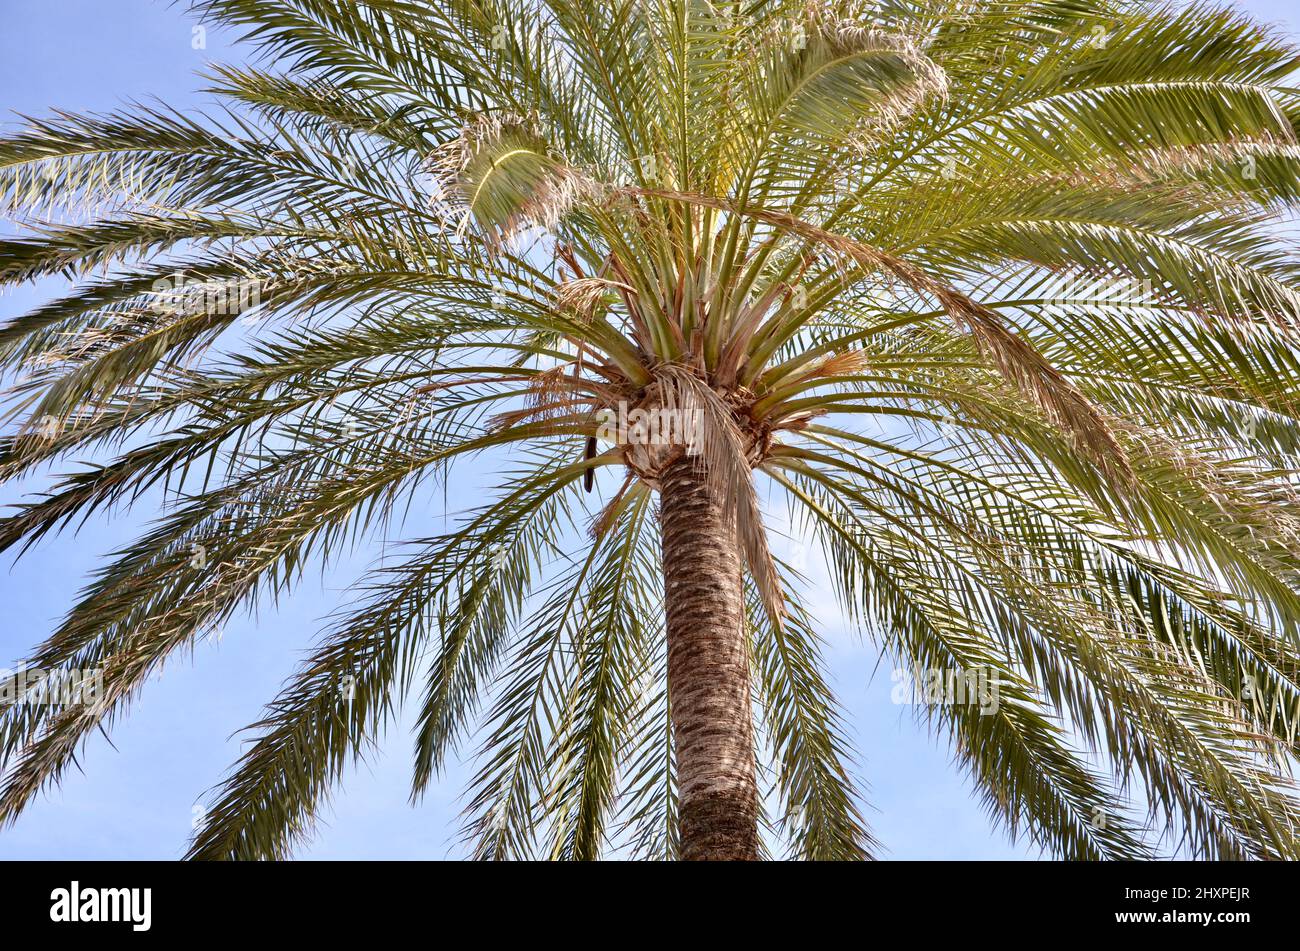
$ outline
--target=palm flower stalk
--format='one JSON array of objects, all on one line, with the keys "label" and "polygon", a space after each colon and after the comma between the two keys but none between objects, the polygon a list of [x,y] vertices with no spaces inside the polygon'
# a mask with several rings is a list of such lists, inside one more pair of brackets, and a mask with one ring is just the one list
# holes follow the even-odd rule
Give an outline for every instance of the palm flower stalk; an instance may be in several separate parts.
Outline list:
[{"label": "palm flower stalk", "polygon": [[0,445],[0,479],[14,481],[92,457],[0,522],[0,548],[18,550],[115,505],[160,505],[162,518],[97,572],[25,670],[102,672],[95,704],[28,704],[14,682],[0,711],[0,821],[13,821],[166,661],[357,542],[388,540],[443,482],[478,501],[448,530],[418,538],[364,578],[253,731],[189,847],[193,859],[280,859],[306,838],[333,788],[407,702],[415,717],[414,799],[473,734],[480,748],[463,827],[477,857],[860,858],[873,856],[847,726],[832,694],[805,578],[770,539],[774,505],[823,555],[839,605],[877,650],[919,679],[994,684],[997,703],[922,703],[1001,826],[1062,858],[1297,858],[1300,803],[1290,777],[1300,705],[1300,540],[1295,471],[1300,454],[1300,272],[1279,223],[1300,201],[1299,95],[1285,81],[1300,61],[1291,41],[1228,9],[1146,2],[673,0],[201,0],[196,13],[242,31],[263,55],[250,67],[214,67],[207,78],[225,110],[201,115],[137,106],[113,115],[54,114],[0,141],[0,202],[25,230],[0,242],[0,283],[71,276],[73,289],[0,327],[8,434]]}]

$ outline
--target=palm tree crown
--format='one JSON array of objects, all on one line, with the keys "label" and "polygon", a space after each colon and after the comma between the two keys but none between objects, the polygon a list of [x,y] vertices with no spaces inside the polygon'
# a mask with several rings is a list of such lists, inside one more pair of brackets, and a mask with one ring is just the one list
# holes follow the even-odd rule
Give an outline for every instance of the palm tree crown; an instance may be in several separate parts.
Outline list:
[{"label": "palm tree crown", "polygon": [[[856,859],[874,851],[799,572],[769,545],[760,494],[824,553],[841,606],[882,653],[921,678],[984,678],[997,703],[939,702],[916,708],[946,737],[998,821],[1061,857],[1299,857],[1300,803],[1288,778],[1300,701],[1300,536],[1293,469],[1300,456],[1300,271],[1275,225],[1300,199],[1296,49],[1283,37],[1219,7],[1085,0],[755,0],[201,0],[198,13],[246,31],[265,67],[216,67],[208,78],[227,108],[201,117],[137,105],[120,114],[42,118],[0,143],[0,202],[28,231],[0,243],[0,282],[73,276],[72,291],[0,327],[10,433],[0,446],[0,478],[13,481],[62,460],[97,457],[0,523],[0,548],[16,548],[163,485],[165,516],[96,575],[27,668],[102,671],[99,702],[51,707],[11,698],[0,711],[0,819],[11,821],[166,660],[358,539],[386,538],[444,480],[481,494],[457,462],[484,457],[500,472],[485,502],[368,575],[261,721],[190,847],[195,858],[279,858],[305,836],[332,786],[410,695],[418,710],[413,797],[476,727],[482,750],[467,798],[466,833],[483,857],[677,856],[699,785],[684,744],[723,716],[692,692],[735,681],[732,740],[770,766],[741,807],[762,820],[767,854]],[[685,683],[699,664],[673,646],[701,625],[711,594],[677,590],[716,563],[720,615],[734,602],[743,670]]]}]

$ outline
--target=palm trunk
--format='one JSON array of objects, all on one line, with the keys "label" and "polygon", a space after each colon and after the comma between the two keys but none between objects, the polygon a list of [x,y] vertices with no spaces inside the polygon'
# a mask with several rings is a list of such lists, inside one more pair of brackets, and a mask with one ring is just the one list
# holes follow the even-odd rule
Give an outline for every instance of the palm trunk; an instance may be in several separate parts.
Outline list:
[{"label": "palm trunk", "polygon": [[685,457],[669,465],[661,475],[661,520],[667,627],[668,684],[679,795],[680,856],[687,860],[754,860],[758,854],[758,806],[749,676],[749,653],[745,638],[742,574],[734,532],[724,522],[722,508],[696,459]]}]

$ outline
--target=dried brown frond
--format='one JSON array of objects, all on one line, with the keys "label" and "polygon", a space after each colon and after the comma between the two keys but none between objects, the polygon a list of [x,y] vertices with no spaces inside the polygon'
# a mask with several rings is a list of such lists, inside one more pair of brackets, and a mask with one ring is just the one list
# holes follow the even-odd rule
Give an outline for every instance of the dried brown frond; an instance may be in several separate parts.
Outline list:
[{"label": "dried brown frond", "polygon": [[554,231],[559,222],[578,205],[600,200],[606,190],[598,180],[574,167],[557,163],[553,168],[551,175],[547,177],[522,206],[519,212],[506,226],[506,233],[516,233],[530,226],[536,226],[549,232]]},{"label": "dried brown frond", "polygon": [[724,516],[735,528],[737,539],[770,618],[778,626],[784,614],[784,596],[779,576],[769,548],[753,479],[747,443],[728,404],[688,367],[665,364],[657,369],[665,408],[688,413],[697,412],[701,423],[700,444],[693,448],[713,490],[721,501]]},{"label": "dried brown frond", "polygon": [[495,241],[500,242],[514,237],[533,226],[551,233],[563,217],[579,204],[600,199],[606,192],[605,185],[561,158],[550,155],[535,120],[520,116],[496,113],[478,116],[464,126],[455,138],[437,147],[424,162],[436,185],[429,202],[457,235],[463,235],[473,221],[481,183],[473,185],[469,174],[473,163],[487,158],[495,170],[500,159],[495,153],[502,150],[506,142],[522,139],[532,142],[537,155],[546,157],[548,169],[506,221],[495,221],[486,229]]},{"label": "dried brown frond", "polygon": [[526,397],[530,405],[538,409],[545,410],[562,403],[565,395],[571,392],[573,382],[566,365],[559,365],[543,371],[535,375],[530,382]]},{"label": "dried brown frond", "polygon": [[1102,413],[1085,395],[1026,340],[1009,330],[996,313],[955,291],[935,289],[935,293],[947,313],[969,332],[978,349],[997,369],[1000,374],[1041,407],[1051,423],[1067,433],[1076,451],[1092,461],[1113,479],[1122,482],[1131,481],[1132,473],[1125,451]]},{"label": "dried brown frond", "polygon": [[552,289],[559,311],[573,314],[585,323],[591,320],[598,305],[603,299],[607,291],[612,288],[630,293],[634,290],[627,285],[619,282],[597,277],[585,277],[572,279],[558,284]]},{"label": "dried brown frond", "polygon": [[593,520],[589,528],[590,537],[596,541],[601,540],[613,525],[623,503],[629,492],[637,483],[637,476],[629,471],[617,493]]},{"label": "dried brown frond", "polygon": [[1248,138],[1230,138],[1222,141],[1136,150],[1122,158],[1101,159],[1059,178],[1068,184],[1081,185],[1101,183],[1114,188],[1133,188],[1153,185],[1180,175],[1194,175],[1226,163],[1236,165],[1251,157],[1278,156],[1300,161],[1300,146],[1293,140],[1282,140],[1273,135],[1263,134]]},{"label": "dried brown frond", "polygon": [[871,362],[871,355],[862,349],[851,349],[838,353],[834,353],[819,361],[802,376],[803,379],[829,378],[853,375],[869,367]]},{"label": "dried brown frond", "polygon": [[590,398],[572,398],[552,402],[545,406],[529,406],[495,415],[488,420],[488,429],[492,432],[503,432],[526,422],[585,422],[589,415],[587,411],[595,401]]},{"label": "dried brown frond", "polygon": [[[1293,553],[1300,550],[1300,493],[1289,472],[1264,473],[1237,463],[1214,458],[1181,443],[1160,430],[1125,420],[1116,424],[1117,433],[1131,449],[1132,458],[1164,465],[1176,470],[1189,482],[1195,484],[1234,525],[1248,525],[1253,540],[1266,543],[1277,552]],[[1273,569],[1288,577],[1292,585],[1300,585],[1300,575],[1292,568],[1289,556],[1284,564],[1273,564]],[[1242,485],[1249,485],[1249,495],[1243,492]]]},{"label": "dried brown frond", "polygon": [[853,20],[840,20],[823,28],[823,34],[835,48],[847,51],[875,51],[892,53],[904,62],[914,77],[913,81],[891,90],[890,95],[876,104],[874,114],[860,122],[850,138],[858,148],[869,148],[879,142],[882,133],[897,126],[929,101],[946,99],[949,85],[946,72],[922,50],[917,42],[907,35],[882,31]]},{"label": "dried brown frond", "polygon": [[772,49],[790,50],[792,36],[802,35],[805,49],[809,39],[818,38],[833,55],[840,56],[865,53],[891,54],[905,64],[912,75],[912,81],[893,88],[875,104],[874,114],[858,120],[849,138],[865,146],[878,141],[881,132],[896,126],[929,100],[946,98],[949,86],[948,76],[941,66],[927,55],[918,40],[903,33],[882,30],[859,19],[845,18],[843,9],[810,4],[792,19],[778,19],[750,38],[755,57],[763,56]]},{"label": "dried brown frond", "polygon": [[435,381],[417,388],[415,392],[419,394],[428,394],[460,386],[490,383],[513,382],[533,379],[534,374],[519,374],[515,375],[484,375],[473,377],[456,377]]}]

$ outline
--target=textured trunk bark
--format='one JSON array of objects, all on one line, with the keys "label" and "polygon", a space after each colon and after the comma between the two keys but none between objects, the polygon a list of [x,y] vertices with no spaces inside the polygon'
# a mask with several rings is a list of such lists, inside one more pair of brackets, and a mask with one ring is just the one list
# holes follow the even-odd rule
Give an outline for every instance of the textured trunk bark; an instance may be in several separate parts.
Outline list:
[{"label": "textured trunk bark", "polygon": [[747,645],[743,626],[744,600],[740,560],[733,531],[724,522],[721,504],[706,484],[704,471],[689,457],[669,465],[661,475],[661,527],[667,622],[668,684],[679,795],[679,835],[683,860],[755,860],[758,853],[758,808]]}]

